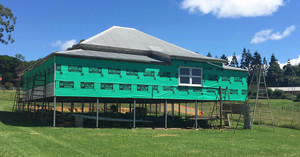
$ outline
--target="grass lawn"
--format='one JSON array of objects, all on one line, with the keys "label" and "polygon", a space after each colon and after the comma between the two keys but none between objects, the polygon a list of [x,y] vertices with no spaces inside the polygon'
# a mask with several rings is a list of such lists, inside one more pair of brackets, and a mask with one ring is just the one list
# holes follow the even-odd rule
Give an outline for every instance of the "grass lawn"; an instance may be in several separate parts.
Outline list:
[{"label": "grass lawn", "polygon": [[237,130],[235,134],[231,131],[209,130],[163,130],[141,129],[100,129],[78,128],[64,128],[60,127],[54,128],[45,126],[41,127],[35,122],[29,121],[21,115],[11,112],[12,104],[12,93],[5,91],[4,94],[0,90],[0,156],[300,156],[300,131],[295,129],[281,128],[277,127],[275,132],[269,127],[254,128],[252,132],[248,130]]}]

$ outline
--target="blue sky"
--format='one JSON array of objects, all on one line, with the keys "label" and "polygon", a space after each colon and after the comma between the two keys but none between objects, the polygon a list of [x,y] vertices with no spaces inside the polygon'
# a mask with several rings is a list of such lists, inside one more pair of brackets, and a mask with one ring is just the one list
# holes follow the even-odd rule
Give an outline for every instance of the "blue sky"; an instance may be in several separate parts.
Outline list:
[{"label": "blue sky", "polygon": [[59,51],[82,39],[86,39],[107,29],[115,25],[119,26],[132,27],[149,34],[174,44],[199,53],[205,55],[210,51],[213,56],[221,56],[223,53],[230,57],[235,51],[237,55],[241,55],[243,47],[249,48],[253,54],[256,50],[269,61],[271,54],[274,53],[280,63],[285,63],[289,59],[293,59],[292,63],[300,63],[300,22],[299,18],[300,12],[300,0],[294,0],[208,0],[122,0],[96,1],[88,0],[84,1],[58,0],[53,0],[49,1],[43,0],[29,0],[25,1],[21,0],[10,0],[1,2],[5,7],[9,7],[18,19],[13,34],[15,41],[13,44],[5,45],[0,45],[0,55],[6,54],[13,56],[17,53],[21,53],[29,60],[41,58],[55,51]]}]

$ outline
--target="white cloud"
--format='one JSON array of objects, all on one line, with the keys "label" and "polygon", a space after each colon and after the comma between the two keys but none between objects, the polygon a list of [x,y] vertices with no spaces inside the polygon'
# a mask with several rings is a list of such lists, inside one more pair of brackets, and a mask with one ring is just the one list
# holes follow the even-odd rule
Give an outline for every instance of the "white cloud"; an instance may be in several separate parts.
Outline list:
[{"label": "white cloud", "polygon": [[181,7],[191,13],[196,13],[200,12],[202,14],[210,14],[210,13],[218,17],[219,18],[232,18],[247,17],[251,17],[264,16],[271,15],[278,10],[278,8],[284,5],[284,0],[183,0],[181,4]]},{"label": "white cloud", "polygon": [[283,33],[277,32],[273,32],[273,29],[268,29],[257,32],[251,40],[250,43],[255,44],[264,42],[268,40],[279,40],[284,38],[290,35],[296,28],[294,25],[290,25],[292,26],[286,28]]},{"label": "white cloud", "polygon": [[64,41],[58,40],[52,43],[52,46],[55,47],[59,48],[59,50],[65,50],[77,43],[76,39],[70,39],[72,40]]},{"label": "white cloud", "polygon": [[[300,64],[300,56],[299,54],[298,58],[294,59],[290,59],[290,64],[292,65],[296,65]],[[288,62],[284,63],[281,63],[279,62],[280,67],[282,70],[283,66],[284,66],[288,64]]]}]

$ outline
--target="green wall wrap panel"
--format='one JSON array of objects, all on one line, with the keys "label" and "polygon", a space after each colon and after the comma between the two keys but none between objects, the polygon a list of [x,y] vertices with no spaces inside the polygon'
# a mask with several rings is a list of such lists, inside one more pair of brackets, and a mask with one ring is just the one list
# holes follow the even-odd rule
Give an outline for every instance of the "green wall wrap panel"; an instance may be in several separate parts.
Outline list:
[{"label": "green wall wrap panel", "polygon": [[[247,84],[246,82],[247,72],[239,71],[225,70],[204,62],[200,62],[176,60],[172,60],[172,65],[164,65],[140,63],[116,61],[94,59],[76,58],[56,56],[57,69],[55,75],[55,96],[62,96],[89,97],[141,98],[166,99],[208,100],[215,100],[219,86],[230,89],[237,90],[230,95],[230,100],[235,100],[244,101],[246,94],[242,94],[242,90],[247,90]],[[180,66],[189,67],[196,67],[203,68],[203,87],[192,87],[178,86],[178,69]],[[93,88],[84,88],[80,85],[85,82],[93,82]],[[126,90],[127,86],[121,84],[129,84],[131,90]],[[66,87],[59,86],[66,82]],[[216,65],[221,66],[221,64]]]},{"label": "green wall wrap panel", "polygon": [[[27,72],[23,75],[23,90],[25,91],[31,89],[32,89],[33,83],[33,79],[35,74],[39,74],[44,72],[45,70],[46,74],[46,82],[47,84],[53,82],[54,80],[54,56],[43,63],[31,70]],[[40,85],[44,85],[44,82],[38,81],[36,81],[35,84],[36,87]],[[44,79],[42,75],[41,77],[37,79]]]}]

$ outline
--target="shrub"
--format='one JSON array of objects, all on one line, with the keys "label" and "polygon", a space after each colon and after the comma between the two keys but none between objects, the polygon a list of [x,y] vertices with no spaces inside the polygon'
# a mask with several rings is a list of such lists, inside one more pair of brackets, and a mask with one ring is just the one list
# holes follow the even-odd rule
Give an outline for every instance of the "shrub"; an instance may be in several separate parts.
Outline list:
[{"label": "shrub", "polygon": [[300,93],[298,93],[295,100],[293,101],[297,101],[300,102]]},{"label": "shrub", "polygon": [[4,85],[4,88],[7,89],[12,89],[13,88],[13,84],[8,82],[7,81]]},{"label": "shrub", "polygon": [[283,94],[282,97],[282,99],[295,100],[296,97],[294,95],[290,94]]},{"label": "shrub", "polygon": [[281,90],[275,89],[275,91],[273,93],[273,97],[271,98],[281,99],[283,94],[283,91]]},{"label": "shrub", "polygon": [[252,89],[249,89],[248,97],[249,96],[256,96],[256,90]]}]

